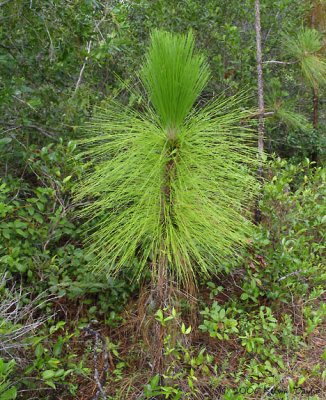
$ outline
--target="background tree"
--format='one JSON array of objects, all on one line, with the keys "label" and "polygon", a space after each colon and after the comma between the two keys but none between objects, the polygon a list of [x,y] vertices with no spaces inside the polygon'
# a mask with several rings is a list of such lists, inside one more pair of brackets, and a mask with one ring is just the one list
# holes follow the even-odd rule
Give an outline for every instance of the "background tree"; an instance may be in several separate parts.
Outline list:
[{"label": "background tree", "polygon": [[[259,179],[262,180],[263,172],[264,139],[265,130],[264,125],[264,116],[265,110],[264,91],[263,68],[262,41],[261,34],[260,0],[255,0],[255,21],[256,43],[256,53],[257,75],[257,88],[258,110],[258,155],[259,159],[258,174]],[[258,205],[257,206],[255,212],[255,219],[256,223],[259,223],[261,219],[260,211]]]},{"label": "background tree", "polygon": [[[261,34],[261,28],[260,5],[260,0],[255,0],[255,20],[256,42],[256,50],[257,72],[257,80],[258,92],[257,90],[259,120],[258,127],[258,150],[260,159],[262,164],[264,148],[264,114],[265,110],[264,99],[264,91],[263,68],[262,43]],[[262,176],[262,165],[259,168],[259,176]]]},{"label": "background tree", "polygon": [[[319,88],[326,85],[326,59],[323,54],[324,48],[322,41],[322,35],[314,29],[303,29],[294,37],[287,38],[286,47],[287,51],[299,64],[303,75],[308,85],[312,87],[313,93],[313,115],[312,119],[313,127],[317,132],[318,128],[318,111],[319,95],[318,97]],[[317,161],[317,149],[315,148],[311,156],[313,161]]]}]

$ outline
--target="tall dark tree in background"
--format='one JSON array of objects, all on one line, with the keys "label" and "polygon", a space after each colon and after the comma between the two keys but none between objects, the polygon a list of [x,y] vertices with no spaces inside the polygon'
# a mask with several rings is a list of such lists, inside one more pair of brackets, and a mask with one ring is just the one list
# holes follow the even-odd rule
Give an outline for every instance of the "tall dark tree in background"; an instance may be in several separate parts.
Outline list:
[{"label": "tall dark tree in background", "polygon": [[[326,49],[326,2],[323,0],[313,0],[312,2],[310,14],[310,27],[325,35],[322,40],[322,35],[320,38],[323,42],[319,52]],[[313,93],[313,128],[318,131],[319,125],[319,97],[318,82],[314,82],[312,87]],[[317,149],[312,155],[312,159],[317,162],[318,157]]]},{"label": "tall dark tree in background", "polygon": [[[303,28],[294,37],[289,37],[286,41],[286,47],[288,54],[294,58],[299,65],[302,73],[308,86],[312,88],[313,93],[312,104],[312,124],[315,131],[318,132],[319,126],[319,91],[326,86],[326,59],[323,53],[324,52],[323,37],[316,29]],[[315,145],[311,155],[313,161],[317,162],[318,156],[318,152]]]},{"label": "tall dark tree in background", "polygon": [[[264,115],[265,111],[264,96],[263,66],[262,42],[261,29],[260,4],[260,0],[255,0],[255,20],[256,42],[256,50],[257,72],[257,84],[258,114],[259,112],[258,121],[258,150],[260,159],[260,163],[262,164],[262,161],[264,149]],[[262,176],[262,165],[259,166],[259,176]]]},{"label": "tall dark tree in background", "polygon": [[[257,89],[258,111],[258,154],[259,160],[258,173],[258,177],[262,183],[263,169],[264,138],[265,131],[264,124],[264,115],[265,111],[264,94],[263,67],[262,43],[261,30],[260,4],[260,0],[255,0],[255,21],[256,43],[256,53],[257,75]],[[261,219],[261,215],[258,203],[255,210],[255,219],[256,223],[259,223]]]}]

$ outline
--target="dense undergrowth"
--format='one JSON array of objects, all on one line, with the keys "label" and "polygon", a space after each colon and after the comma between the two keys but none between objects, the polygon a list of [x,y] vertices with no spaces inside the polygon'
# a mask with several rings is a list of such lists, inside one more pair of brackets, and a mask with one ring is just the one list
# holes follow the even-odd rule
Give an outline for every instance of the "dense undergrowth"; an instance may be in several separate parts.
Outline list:
[{"label": "dense undergrowth", "polygon": [[[34,400],[89,399],[123,400],[158,399],[256,400],[261,399],[324,400],[326,391],[325,260],[325,121],[324,92],[326,8],[324,0],[260,0],[261,10],[265,111],[265,149],[269,159],[264,166],[264,187],[259,203],[262,219],[243,249],[228,262],[216,263],[217,272],[209,281],[201,280],[191,294],[174,288],[168,307],[157,310],[150,300],[150,275],[140,284],[133,283],[123,267],[118,278],[107,278],[104,273],[95,274],[88,269],[94,262],[84,248],[84,223],[93,229],[93,222],[76,217],[83,201],[72,204],[72,187],[85,172],[85,165],[77,154],[75,139],[80,138],[80,127],[90,120],[95,106],[105,106],[112,97],[140,112],[148,106],[137,79],[151,30],[158,28],[173,32],[194,32],[197,49],[204,53],[211,71],[211,80],[196,104],[199,108],[213,97],[223,94],[228,98],[243,90],[249,91],[241,109],[251,109],[257,105],[254,2],[250,0],[235,1],[197,0],[65,0],[47,1],[5,0],[0,2],[0,111],[0,400]],[[153,371],[152,325],[162,324],[165,369],[160,376]]]},{"label": "dense undergrowth", "polygon": [[[26,172],[34,177],[33,185],[18,185],[18,180],[8,175],[1,183],[1,247],[0,262],[6,273],[1,284],[0,335],[7,338],[1,349],[0,399],[28,398],[57,399],[61,398],[82,399],[92,398],[102,385],[107,399],[193,398],[254,399],[264,396],[277,399],[290,398],[322,399],[326,376],[324,342],[325,334],[323,322],[326,310],[323,302],[325,275],[323,261],[325,218],[325,168],[316,167],[307,160],[299,164],[275,158],[266,165],[264,192],[260,204],[264,218],[237,262],[218,266],[219,273],[209,282],[203,282],[194,298],[176,292],[170,308],[157,311],[153,317],[165,326],[164,348],[166,363],[164,376],[153,375],[147,350],[146,325],[151,322],[139,319],[139,306],[150,309],[150,304],[142,304],[142,294],[147,291],[146,283],[140,288],[128,281],[128,277],[112,279],[92,274],[87,268],[87,258],[82,247],[79,221],[74,220],[69,194],[72,166],[76,175],[84,169],[74,154],[74,143],[51,144],[39,151],[31,147]],[[73,163],[64,163],[68,156]],[[95,380],[99,374],[100,386]]]}]

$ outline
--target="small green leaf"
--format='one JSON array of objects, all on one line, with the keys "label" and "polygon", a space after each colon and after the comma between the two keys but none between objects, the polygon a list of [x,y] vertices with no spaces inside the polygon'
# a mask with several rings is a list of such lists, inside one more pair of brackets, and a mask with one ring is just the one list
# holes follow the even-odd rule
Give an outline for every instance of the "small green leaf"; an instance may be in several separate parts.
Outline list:
[{"label": "small green leaf", "polygon": [[70,175],[68,176],[63,179],[63,183],[66,183],[70,180],[72,176]]},{"label": "small green leaf", "polygon": [[186,330],[185,333],[186,335],[190,334],[190,333],[192,329],[190,325]]},{"label": "small green leaf", "polygon": [[1,138],[0,141],[0,146],[3,146],[11,142],[12,140],[12,138],[10,137],[3,137],[5,138]]},{"label": "small green leaf", "polygon": [[55,375],[55,371],[51,370],[46,370],[42,372],[42,377],[45,381],[46,380],[53,378]]},{"label": "small green leaf", "polygon": [[[2,393],[0,393],[0,399],[3,400],[12,400],[16,399],[17,395],[17,389],[15,387],[11,387],[11,388]],[[0,385],[0,389],[1,391],[1,387]]]},{"label": "small green leaf", "polygon": [[46,384],[51,387],[51,388],[56,389],[55,383],[53,381],[47,380],[46,379],[45,384]]},{"label": "small green leaf", "polygon": [[306,378],[303,376],[301,376],[298,380],[297,384],[300,386],[301,385],[305,382]]}]

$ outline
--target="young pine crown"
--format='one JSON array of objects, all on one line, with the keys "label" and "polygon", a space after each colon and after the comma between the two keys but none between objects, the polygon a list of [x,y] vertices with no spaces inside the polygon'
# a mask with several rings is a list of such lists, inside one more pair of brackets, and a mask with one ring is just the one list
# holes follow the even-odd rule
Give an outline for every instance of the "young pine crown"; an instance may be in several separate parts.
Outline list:
[{"label": "young pine crown", "polygon": [[157,273],[158,264],[165,263],[171,277],[183,285],[193,281],[198,274],[209,275],[217,271],[220,263],[231,257],[236,257],[238,246],[245,243],[252,230],[252,225],[248,218],[251,201],[257,189],[255,174],[257,160],[253,132],[242,124],[251,112],[241,109],[242,96],[225,98],[221,96],[200,108],[195,104],[209,79],[208,66],[203,56],[195,52],[192,32],[185,35],[154,31],[151,36],[151,42],[140,75],[148,100],[141,111],[125,105],[114,99],[109,99],[104,108],[97,108],[93,118],[87,125],[85,136],[79,142],[85,163],[85,173],[75,190],[75,199],[86,203],[80,211],[80,215],[88,220],[94,220],[93,226],[87,230],[86,244],[92,257],[91,266],[110,275],[126,268],[131,276],[138,279],[146,272]]}]

